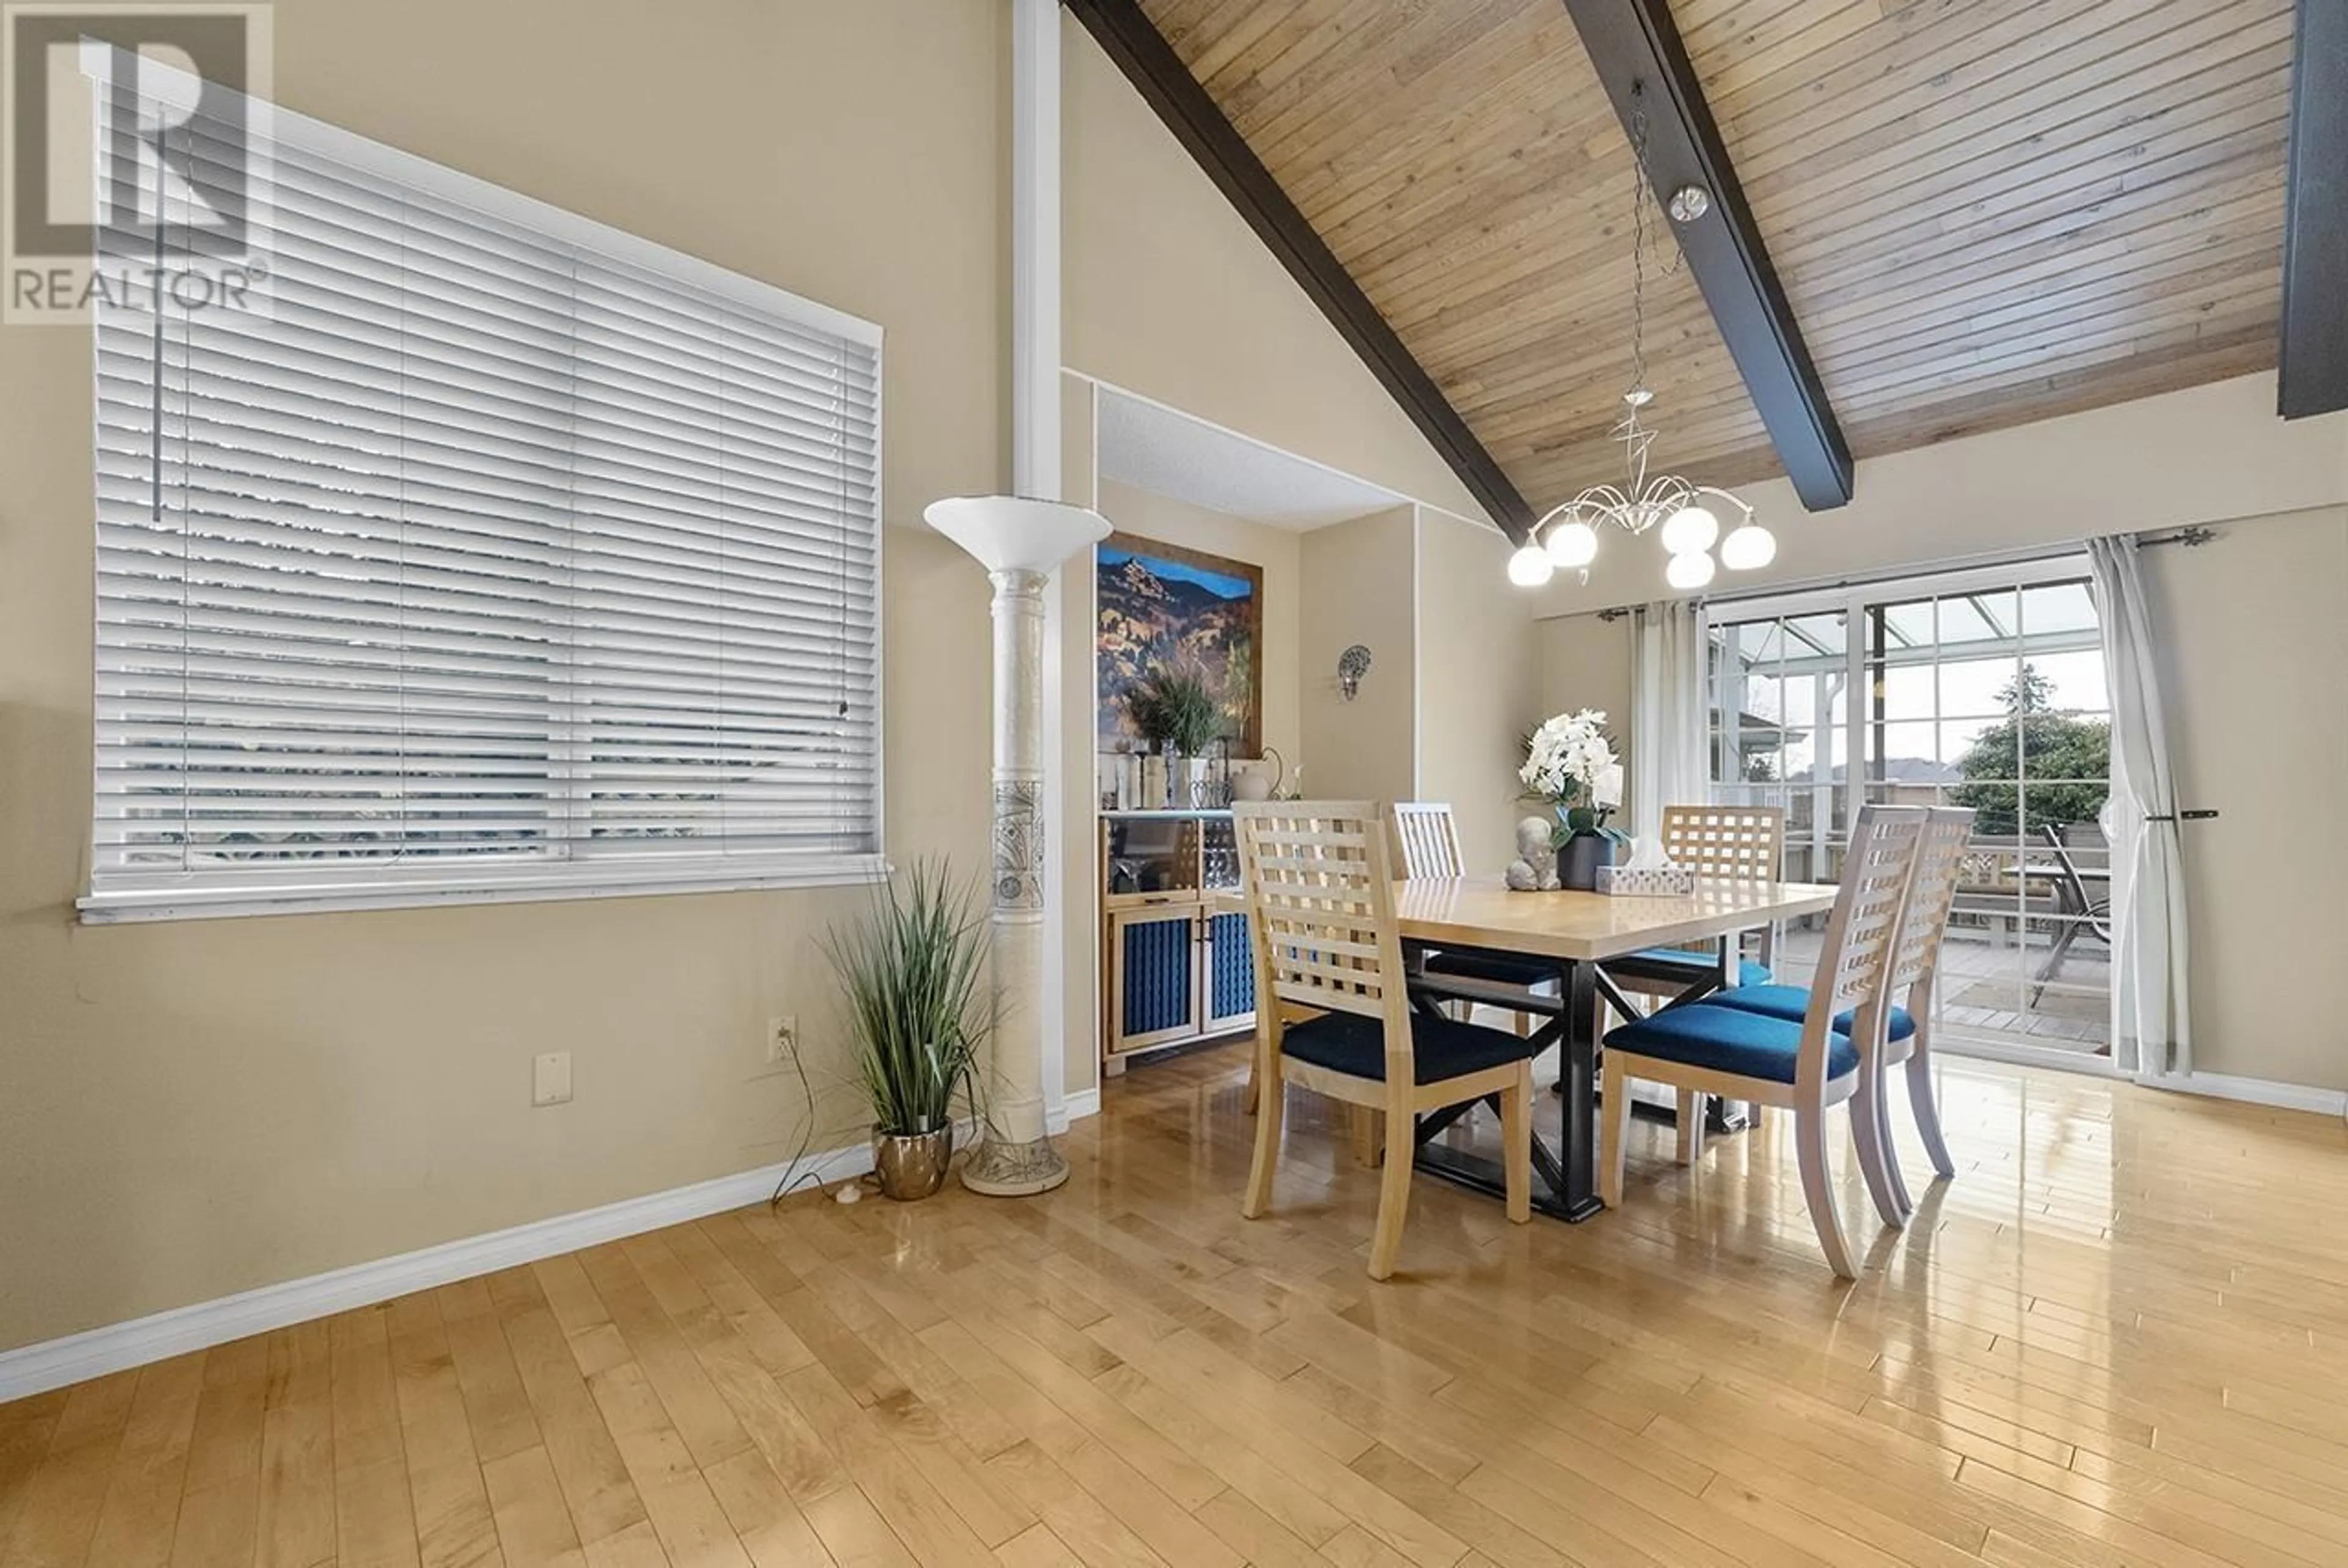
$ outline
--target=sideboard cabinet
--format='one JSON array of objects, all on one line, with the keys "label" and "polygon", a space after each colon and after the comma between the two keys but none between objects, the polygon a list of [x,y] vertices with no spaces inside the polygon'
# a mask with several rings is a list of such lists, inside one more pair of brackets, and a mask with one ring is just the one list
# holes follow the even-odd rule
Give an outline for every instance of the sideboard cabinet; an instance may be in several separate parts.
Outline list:
[{"label": "sideboard cabinet", "polygon": [[1240,885],[1231,816],[1228,809],[1104,812],[1100,821],[1100,874],[1103,886],[1104,1061],[1107,1072],[1121,1072],[1128,1060],[1141,1052],[1249,1031],[1255,1024],[1254,970],[1246,916],[1210,908],[1209,896]]}]

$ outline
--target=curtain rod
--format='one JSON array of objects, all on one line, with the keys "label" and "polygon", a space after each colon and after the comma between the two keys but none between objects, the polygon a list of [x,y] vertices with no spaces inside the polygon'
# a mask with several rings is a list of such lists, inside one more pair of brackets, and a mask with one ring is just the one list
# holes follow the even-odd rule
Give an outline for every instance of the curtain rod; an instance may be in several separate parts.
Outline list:
[{"label": "curtain rod", "polygon": [[[1796,594],[1838,590],[2004,567],[2025,566],[2082,554],[2085,540],[2019,553],[1967,558],[1919,568],[1890,569],[1829,580],[1810,580],[1770,585],[1732,594],[1703,596],[1695,601],[1705,606],[1728,605]],[[2214,528],[2198,523],[2167,533],[2137,536],[2140,548],[2178,545],[2196,548],[2221,537]],[[1636,606],[1616,606],[1594,612],[1601,621],[1612,622],[1635,613]]]}]

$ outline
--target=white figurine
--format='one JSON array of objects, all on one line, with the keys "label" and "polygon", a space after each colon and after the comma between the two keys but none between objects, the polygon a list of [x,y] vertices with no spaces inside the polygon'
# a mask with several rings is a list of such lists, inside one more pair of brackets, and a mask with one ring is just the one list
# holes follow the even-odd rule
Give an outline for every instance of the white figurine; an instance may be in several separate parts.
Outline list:
[{"label": "white figurine", "polygon": [[1519,858],[1511,862],[1505,874],[1506,886],[1518,891],[1553,890],[1560,886],[1549,823],[1541,817],[1529,816],[1520,820],[1515,835]]}]

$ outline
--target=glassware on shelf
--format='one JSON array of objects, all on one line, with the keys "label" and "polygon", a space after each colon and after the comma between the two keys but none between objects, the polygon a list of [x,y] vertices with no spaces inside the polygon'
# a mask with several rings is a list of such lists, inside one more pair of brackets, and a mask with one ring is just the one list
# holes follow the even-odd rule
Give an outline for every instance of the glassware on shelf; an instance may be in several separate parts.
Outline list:
[{"label": "glassware on shelf", "polygon": [[1107,862],[1110,868],[1111,892],[1149,895],[1197,890],[1200,886],[1198,821],[1185,818],[1110,818],[1106,820]]},{"label": "glassware on shelf", "polygon": [[1234,888],[1241,883],[1233,824],[1227,819],[1201,821],[1200,825],[1202,838],[1202,885],[1210,889]]}]

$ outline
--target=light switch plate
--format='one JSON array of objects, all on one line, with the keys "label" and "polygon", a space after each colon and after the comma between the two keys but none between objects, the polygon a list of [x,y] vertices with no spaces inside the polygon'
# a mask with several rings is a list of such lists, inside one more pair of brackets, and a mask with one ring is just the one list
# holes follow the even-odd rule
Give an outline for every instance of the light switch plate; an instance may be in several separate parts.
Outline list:
[{"label": "light switch plate", "polygon": [[534,1060],[533,1090],[532,1105],[540,1107],[570,1102],[572,1097],[572,1059],[569,1051],[539,1054]]}]

